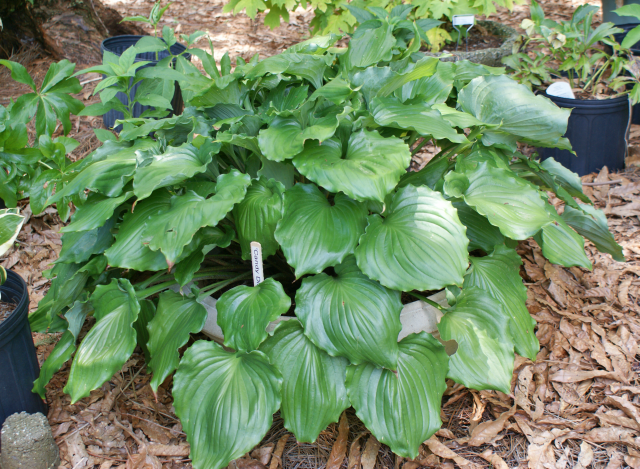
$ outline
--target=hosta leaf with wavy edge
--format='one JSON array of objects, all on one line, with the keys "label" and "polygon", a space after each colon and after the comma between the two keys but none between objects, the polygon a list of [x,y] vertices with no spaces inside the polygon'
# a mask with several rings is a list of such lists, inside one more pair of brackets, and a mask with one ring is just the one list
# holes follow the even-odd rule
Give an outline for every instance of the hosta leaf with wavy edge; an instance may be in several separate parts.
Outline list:
[{"label": "hosta leaf with wavy edge", "polygon": [[456,131],[447,120],[445,120],[439,111],[431,108],[428,104],[422,102],[410,104],[404,104],[393,98],[374,98],[370,104],[370,112],[375,122],[381,126],[404,129],[409,130],[413,130],[424,136],[432,137],[436,139],[447,139],[452,142],[461,143],[467,141],[465,135]]},{"label": "hosta leaf with wavy edge", "polygon": [[162,253],[158,251],[153,251],[143,243],[143,235],[148,219],[153,215],[166,212],[171,205],[171,193],[165,190],[161,190],[156,192],[126,213],[115,237],[116,239],[112,246],[104,252],[110,266],[142,271],[156,271],[167,269],[168,265]]},{"label": "hosta leaf with wavy edge", "polygon": [[505,238],[497,227],[490,224],[486,218],[478,213],[463,201],[458,199],[451,202],[456,209],[461,222],[467,227],[466,235],[469,240],[469,244],[468,249],[470,252],[476,249],[481,249],[488,253],[492,251],[495,245],[504,244]]},{"label": "hosta leaf with wavy edge", "polygon": [[447,194],[452,197],[462,197],[466,203],[488,219],[491,224],[498,227],[503,235],[513,239],[520,240],[526,239],[536,234],[543,226],[551,221],[549,216],[545,209],[545,203],[537,191],[529,183],[518,177],[509,170],[490,166],[489,162],[482,162],[473,167],[467,166],[464,172],[451,172],[446,175],[444,189]]},{"label": "hosta leaf with wavy edge", "polygon": [[277,223],[282,218],[285,187],[280,182],[262,177],[252,182],[243,201],[236,205],[233,211],[238,237],[242,250],[242,258],[246,260],[250,258],[250,243],[254,241],[261,243],[263,257],[267,257],[278,251],[279,245],[274,236]]},{"label": "hosta leaf with wavy edge", "polygon": [[221,469],[231,461],[243,455],[259,443],[271,426],[273,414],[280,408],[281,398],[282,378],[262,352],[240,353],[227,352],[217,343],[206,341],[197,341],[185,352],[174,378],[173,393],[175,409],[191,446],[190,456],[195,469]]},{"label": "hosta leaf with wavy edge", "polygon": [[455,73],[455,64],[451,62],[438,62],[435,73],[431,76],[417,79],[405,84],[399,89],[395,91],[394,95],[403,102],[417,98],[420,98],[422,102],[428,105],[443,103],[447,100],[452,89]]},{"label": "hosta leaf with wavy edge", "polygon": [[302,326],[297,320],[291,319],[278,325],[271,336],[261,345],[260,350],[266,354],[272,364],[283,376],[282,402],[281,413],[285,427],[294,434],[298,442],[314,443],[321,431],[333,422],[337,422],[342,412],[349,404],[344,383],[347,364],[347,359],[331,357],[315,345],[304,335]]},{"label": "hosta leaf with wavy edge", "polygon": [[404,291],[417,290],[437,290],[449,285],[462,285],[464,273],[468,265],[467,247],[469,242],[465,234],[466,229],[459,219],[456,211],[449,201],[445,200],[440,193],[423,186],[417,187],[408,185],[395,192],[385,212],[385,217],[375,214],[368,217],[369,224],[355,252],[358,265],[365,274],[388,288]]},{"label": "hosta leaf with wavy edge", "polygon": [[62,335],[52,351],[45,361],[40,369],[40,373],[34,384],[32,391],[38,394],[45,400],[45,387],[55,373],[69,360],[76,349],[76,342],[81,329],[87,315],[92,309],[91,305],[77,300],[70,309],[65,313],[65,318],[68,323],[68,328]]},{"label": "hosta leaf with wavy edge", "polygon": [[364,68],[382,61],[389,61],[392,57],[392,49],[396,42],[396,40],[393,35],[393,26],[386,21],[372,20],[364,23],[364,27],[357,28],[350,41],[346,56],[346,63],[351,67],[357,67]]},{"label": "hosta leaf with wavy edge", "polygon": [[133,196],[133,192],[127,192],[118,197],[112,198],[105,198],[98,195],[89,198],[86,203],[77,207],[70,224],[59,229],[61,233],[72,232],[87,231],[99,228],[104,225],[107,220],[111,218],[115,210],[126,201]]},{"label": "hosta leaf with wavy edge", "polygon": [[189,190],[183,195],[176,195],[171,198],[171,205],[169,209],[160,213],[152,214],[149,218],[143,233],[145,240],[152,251],[160,250],[165,257],[169,266],[173,266],[181,255],[185,246],[190,242],[197,231],[201,228],[207,226],[214,226],[227,215],[236,203],[242,201],[250,184],[250,176],[233,169],[227,174],[219,175],[217,182],[215,195],[207,199]]},{"label": "hosta leaf with wavy edge", "polygon": [[533,140],[552,143],[558,141],[566,131],[570,110],[560,108],[547,98],[534,95],[527,87],[504,75],[497,76],[485,76],[475,78],[459,92],[458,102],[463,111],[470,113],[484,123],[489,124],[499,125],[501,131]]},{"label": "hosta leaf with wavy edge", "polygon": [[94,312],[96,323],[86,335],[79,347],[72,364],[67,384],[64,389],[65,393],[70,394],[72,404],[89,395],[90,391],[99,387],[121,368],[134,351],[136,344],[136,333],[132,325],[137,319],[140,308],[135,292],[128,280],[124,279],[113,279],[109,285],[101,285],[96,288],[90,299]]},{"label": "hosta leaf with wavy edge", "polygon": [[140,200],[149,197],[155,189],[179,183],[199,173],[205,172],[212,159],[212,155],[220,149],[221,144],[208,141],[198,149],[190,143],[186,143],[179,147],[167,147],[164,153],[149,155],[149,161],[144,161],[144,165],[140,165],[135,171],[133,184],[135,196]]},{"label": "hosta leaf with wavy edge", "polygon": [[267,337],[266,329],[269,323],[287,312],[291,305],[291,300],[285,293],[283,287],[278,281],[269,278],[254,287],[246,286],[237,286],[226,292],[220,297],[216,304],[218,312],[218,323],[223,331],[225,345],[238,351],[249,351],[256,350]]},{"label": "hosta leaf with wavy edge", "polygon": [[542,229],[535,237],[536,240],[541,247],[543,255],[552,263],[562,265],[566,267],[579,266],[589,270],[593,267],[584,250],[584,239],[569,226],[564,221],[556,212],[552,206],[548,205],[546,207],[553,221],[545,225]]},{"label": "hosta leaf with wavy edge", "polygon": [[64,233],[61,239],[62,243],[62,248],[57,262],[66,263],[81,263],[87,261],[93,254],[101,254],[112,245],[113,239],[112,230],[117,222],[117,215],[107,220],[101,227],[86,231],[81,231]]},{"label": "hosta leaf with wavy edge", "polygon": [[251,80],[266,75],[267,73],[276,74],[280,74],[284,73],[294,75],[306,79],[316,88],[321,88],[323,76],[327,65],[327,57],[319,55],[315,55],[299,53],[286,53],[267,58],[259,62],[250,70],[246,73],[245,78]]},{"label": "hosta leaf with wavy edge", "polygon": [[375,131],[362,130],[352,134],[349,139],[346,151],[338,139],[331,139],[319,144],[312,142],[306,145],[304,150],[293,159],[294,166],[303,175],[331,192],[341,192],[358,201],[373,200],[383,202],[386,195],[393,190],[410,163],[411,157],[409,148],[402,140],[393,137],[385,138]]},{"label": "hosta leaf with wavy edge", "polygon": [[475,287],[462,289],[454,306],[446,310],[438,326],[441,339],[445,341],[455,340],[458,345],[456,352],[450,357],[448,377],[468,388],[480,390],[487,389],[495,389],[507,394],[511,393],[511,381],[515,359],[514,346],[509,333],[510,317],[504,310],[501,304],[487,293]]},{"label": "hosta leaf with wavy edge", "polygon": [[561,218],[581,235],[593,242],[596,247],[599,251],[609,253],[617,261],[624,262],[625,258],[623,254],[622,247],[617,243],[609,230],[606,217],[602,211],[590,205],[582,204],[578,204],[582,211],[566,206]]},{"label": "hosta leaf with wavy edge", "polygon": [[527,292],[519,273],[520,266],[522,262],[515,250],[502,245],[497,247],[489,256],[479,258],[471,257],[471,266],[466,274],[463,289],[477,287],[485,291],[500,303],[511,319],[509,327],[517,353],[534,361],[539,349],[539,343],[534,332],[536,322],[530,315],[526,307]]},{"label": "hosta leaf with wavy edge", "polygon": [[150,139],[142,139],[129,144],[129,142],[122,143],[110,141],[106,142],[100,150],[92,158],[90,163],[73,179],[48,200],[50,204],[58,202],[64,197],[73,195],[88,189],[94,192],[98,192],[109,197],[119,196],[125,184],[133,177],[138,162],[137,152],[155,149],[158,143]]},{"label": "hosta leaf with wavy edge", "polygon": [[397,365],[398,349],[397,345],[398,335],[401,329],[400,314],[402,307],[399,292],[387,289],[375,281],[370,279],[359,270],[354,259],[351,255],[341,264],[335,267],[336,278],[323,273],[305,278],[296,294],[296,315],[304,327],[306,336],[317,346],[332,356],[347,357],[352,364],[369,362],[395,371]]},{"label": "hosta leaf with wavy edge", "polygon": [[343,194],[335,194],[333,206],[314,184],[298,184],[285,192],[283,219],[279,220],[275,233],[275,238],[281,246],[288,263],[293,267],[297,278],[309,273],[319,273],[327,267],[336,265],[353,252],[366,225],[366,205],[353,201]]},{"label": "hosta leaf with wavy edge", "polygon": [[179,361],[178,349],[186,344],[191,333],[195,334],[202,330],[207,316],[207,312],[204,306],[198,302],[196,298],[187,296],[171,291],[167,291],[160,294],[156,314],[148,324],[149,340],[147,346],[152,360],[147,364],[153,373],[150,385],[155,393],[164,380],[177,368]]},{"label": "hosta leaf with wavy edge", "polygon": [[379,441],[389,446],[395,454],[412,459],[418,457],[420,445],[441,427],[440,410],[442,396],[447,387],[445,381],[448,370],[448,358],[443,346],[428,333],[411,334],[399,342],[399,352],[397,372],[379,368],[372,364],[352,365],[347,368],[346,383],[348,397],[358,416]]}]

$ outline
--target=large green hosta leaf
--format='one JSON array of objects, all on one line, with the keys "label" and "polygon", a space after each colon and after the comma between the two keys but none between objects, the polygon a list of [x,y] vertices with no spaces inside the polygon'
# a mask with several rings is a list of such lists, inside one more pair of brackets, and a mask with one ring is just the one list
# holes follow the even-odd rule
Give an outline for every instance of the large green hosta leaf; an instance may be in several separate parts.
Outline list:
[{"label": "large green hosta leaf", "polygon": [[250,258],[250,243],[254,241],[261,243],[263,257],[267,257],[275,253],[280,246],[274,237],[277,222],[282,218],[285,187],[279,182],[263,177],[252,182],[243,201],[236,205],[233,211],[238,237],[242,250],[242,258],[246,260]]},{"label": "large green hosta leaf", "polygon": [[351,134],[346,150],[338,139],[327,140],[321,144],[312,142],[305,146],[304,150],[293,159],[293,163],[300,173],[331,192],[341,192],[358,201],[373,200],[383,202],[386,195],[392,191],[409,165],[411,158],[409,147],[399,138],[384,138],[375,131],[362,130]]},{"label": "large green hosta leaf", "polygon": [[61,228],[60,232],[64,233],[78,231],[87,231],[99,228],[103,226],[107,220],[111,218],[115,210],[123,203],[133,196],[133,192],[127,192],[118,197],[112,198],[107,198],[97,195],[89,198],[85,204],[77,207],[70,224]]},{"label": "large green hosta leaf", "polygon": [[186,344],[191,333],[195,334],[202,330],[207,316],[207,312],[203,305],[198,302],[196,298],[187,296],[171,291],[167,291],[160,294],[157,310],[155,315],[148,325],[149,340],[147,345],[151,358],[148,364],[153,373],[150,384],[154,392],[177,367],[179,362],[179,356],[178,349]]},{"label": "large green hosta leaf", "polygon": [[93,254],[101,254],[112,245],[113,239],[112,230],[117,222],[117,215],[116,215],[105,221],[102,226],[86,231],[80,231],[64,233],[62,237],[62,248],[60,252],[60,256],[57,262],[66,263],[81,263],[87,261]]},{"label": "large green hosta leaf", "polygon": [[545,225],[535,238],[538,243],[541,246],[544,257],[554,264],[559,264],[566,267],[579,266],[591,271],[592,267],[591,262],[586,255],[584,248],[584,239],[578,234],[558,215],[552,206],[547,205],[547,209],[553,221]]},{"label": "large green hosta leaf", "polygon": [[39,376],[35,381],[32,391],[38,394],[45,400],[45,387],[52,377],[72,355],[76,349],[76,342],[81,329],[87,315],[92,309],[91,305],[77,300],[65,315],[65,318],[68,323],[68,328],[62,335],[54,348],[41,367]]},{"label": "large green hosta leaf", "polygon": [[468,262],[467,248],[468,244],[464,227],[451,203],[445,200],[440,193],[423,186],[417,187],[408,184],[394,194],[389,205],[385,211],[385,217],[375,214],[368,217],[369,223],[356,251],[357,264],[367,276],[390,288],[403,291],[418,290],[436,290],[452,284],[461,285]]},{"label": "large green hosta leaf", "polygon": [[440,103],[444,103],[448,98],[453,86],[456,65],[451,62],[438,62],[436,71],[432,76],[417,79],[409,82],[404,85],[393,93],[403,102],[416,98],[420,98],[425,104],[430,105]]},{"label": "large green hosta leaf", "polygon": [[447,310],[437,326],[443,341],[455,340],[458,346],[455,354],[450,357],[448,377],[468,388],[480,390],[487,389],[496,389],[508,395],[511,391],[511,381],[514,363],[514,345],[509,332],[510,317],[504,310],[501,304],[487,293],[474,286],[463,290],[456,300],[455,305]]},{"label": "large green hosta leaf", "polygon": [[399,292],[390,290],[364,275],[358,268],[354,259],[351,255],[341,264],[335,267],[336,278],[323,273],[305,278],[296,294],[296,315],[304,326],[305,333],[315,345],[326,351],[329,355],[347,357],[352,364],[369,362],[395,371],[397,365],[398,349],[397,345],[398,335],[401,329],[400,314],[402,307]]},{"label": "large green hosta leaf", "polygon": [[238,351],[251,351],[257,349],[267,336],[266,328],[268,324],[287,312],[291,305],[291,300],[285,293],[281,284],[270,278],[253,287],[245,286],[237,286],[223,294],[215,305],[218,311],[218,323],[223,331],[225,345]]},{"label": "large green hosta leaf", "polygon": [[259,348],[266,354],[273,365],[283,376],[282,402],[281,414],[284,420],[284,426],[295,435],[297,442],[313,443],[321,432],[331,423],[338,421],[342,411],[349,406],[344,380],[348,361],[343,358],[331,357],[312,343],[304,334],[301,324],[297,320],[293,319],[279,324],[269,338]]},{"label": "large green hosta leaf", "polygon": [[268,359],[262,352],[240,353],[228,352],[214,342],[198,341],[185,352],[174,378],[173,392],[175,409],[191,446],[190,456],[195,469],[222,469],[232,460],[241,456],[258,444],[271,426],[273,413],[277,411],[281,402],[282,378],[276,369],[270,365]]},{"label": "large green hosta leaf", "polygon": [[347,367],[346,384],[348,396],[358,416],[380,442],[388,445],[395,454],[412,459],[418,457],[420,445],[441,427],[440,410],[442,396],[447,387],[445,381],[448,370],[448,358],[443,346],[428,333],[411,334],[400,342],[397,372],[379,368],[371,364],[352,366]]},{"label": "large green hosta leaf", "polygon": [[332,205],[314,184],[297,184],[285,193],[283,218],[278,222],[274,237],[280,244],[288,262],[295,270],[296,278],[308,273],[319,273],[327,267],[337,265],[348,255],[352,253],[366,225],[366,205],[353,201],[343,194],[336,194]]},{"label": "large green hosta leaf", "polygon": [[509,327],[517,353],[534,361],[539,349],[539,344],[534,332],[536,322],[530,315],[526,307],[527,292],[519,273],[520,266],[522,262],[515,250],[502,245],[496,247],[493,253],[488,256],[480,258],[471,257],[471,266],[465,277],[463,289],[477,287],[485,291],[499,302],[511,319]]},{"label": "large green hosta leaf", "polygon": [[73,361],[69,375],[68,382],[63,391],[70,394],[72,404],[89,395],[90,391],[99,387],[121,368],[134,351],[136,344],[136,334],[133,325],[137,318],[140,308],[135,292],[128,280],[124,279],[114,279],[110,284],[97,286],[90,300],[93,307],[96,323],[82,341]]},{"label": "large green hosta leaf", "polygon": [[374,98],[370,105],[370,111],[375,122],[381,126],[417,131],[420,135],[437,139],[448,139],[449,141],[459,143],[468,141],[463,133],[457,133],[448,121],[443,118],[440,112],[432,108],[426,103],[422,102],[411,104],[404,104],[393,98]]},{"label": "large green hosta leaf", "polygon": [[242,200],[250,183],[250,176],[233,169],[227,174],[219,175],[217,182],[215,195],[207,199],[189,190],[183,195],[176,195],[171,198],[171,205],[169,209],[160,213],[151,214],[143,233],[145,240],[152,251],[160,250],[165,257],[169,266],[173,266],[181,255],[185,246],[190,242],[197,231],[201,228],[207,226],[215,226],[232,209],[234,205]]},{"label": "large green hosta leaf", "polygon": [[467,227],[466,234],[469,241],[468,251],[472,251],[476,249],[482,249],[487,253],[491,252],[495,245],[504,244],[505,238],[497,227],[490,224],[486,218],[478,213],[463,201],[458,199],[457,201],[452,201],[453,205],[456,209],[461,222]]},{"label": "large green hosta leaf", "polygon": [[484,76],[475,78],[459,92],[458,102],[462,109],[487,124],[500,125],[499,130],[536,141],[553,143],[558,141],[566,131],[570,110],[560,108],[547,98],[534,95],[527,87],[504,75],[497,76]]},{"label": "large green hosta leaf", "polygon": [[392,48],[396,44],[396,40],[393,35],[393,26],[386,21],[372,20],[363,23],[354,33],[350,41],[346,56],[346,63],[351,67],[357,67],[364,68],[382,61],[389,61],[392,57]]},{"label": "large green hosta leaf", "polygon": [[276,75],[284,73],[294,75],[306,79],[316,88],[321,88],[323,76],[327,65],[327,57],[318,55],[298,53],[287,53],[273,56],[265,59],[259,62],[250,70],[246,73],[245,78],[251,80],[265,75],[268,73]]},{"label": "large green hosta leaf", "polygon": [[622,251],[622,247],[615,241],[614,237],[609,230],[606,217],[602,211],[597,209],[590,205],[582,204],[578,204],[582,211],[566,206],[561,217],[564,221],[581,235],[593,242],[596,247],[599,251],[609,253],[617,261],[624,262],[625,258]]},{"label": "large green hosta leaf", "polygon": [[156,271],[167,269],[168,265],[162,253],[158,251],[153,251],[143,243],[143,235],[147,222],[152,215],[165,212],[171,207],[171,193],[165,190],[159,190],[126,213],[116,235],[116,242],[104,252],[110,266],[142,271]]},{"label": "large green hosta leaf", "polygon": [[179,183],[199,173],[206,171],[207,165],[211,162],[213,153],[218,151],[221,145],[217,143],[208,142],[197,148],[188,142],[179,147],[167,147],[164,153],[151,155],[143,164],[136,169],[134,176],[134,193],[139,200],[149,197],[155,189]]},{"label": "large green hosta leaf", "polygon": [[444,189],[447,194],[452,197],[462,197],[467,204],[486,217],[492,225],[497,226],[504,235],[510,238],[518,240],[526,239],[536,234],[543,226],[551,221],[549,216],[545,209],[545,203],[537,191],[527,182],[517,176],[509,170],[490,166],[489,162],[483,162],[473,166],[466,166],[463,172],[451,172],[446,175]]}]

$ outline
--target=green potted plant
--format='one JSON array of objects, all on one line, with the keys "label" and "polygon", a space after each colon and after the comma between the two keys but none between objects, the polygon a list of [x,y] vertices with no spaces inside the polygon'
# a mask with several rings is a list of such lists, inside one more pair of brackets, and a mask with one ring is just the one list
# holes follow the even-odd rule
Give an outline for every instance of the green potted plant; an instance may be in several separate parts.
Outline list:
[{"label": "green potted plant", "polygon": [[[524,19],[522,26],[526,32],[520,43],[521,51],[502,60],[508,66],[517,80],[540,92],[559,106],[572,109],[566,136],[572,145],[575,155],[567,149],[557,148],[538,148],[543,158],[552,157],[581,176],[605,167],[615,171],[623,168],[627,147],[627,134],[630,121],[630,100],[633,105],[640,100],[640,88],[637,69],[634,65],[630,51],[622,47],[614,40],[613,35],[622,31],[610,23],[605,23],[594,29],[592,25],[593,15],[598,9],[593,5],[584,5],[576,9],[571,20],[558,22],[545,18],[543,10],[538,3],[532,0],[531,19]],[[567,81],[572,90],[570,96],[558,96],[545,92],[554,80]],[[601,44],[609,47],[607,51]]]},{"label": "green potted plant", "polygon": [[[176,412],[191,445],[192,464],[198,469],[220,469],[261,441],[279,408],[285,425],[299,441],[310,442],[350,404],[377,439],[403,457],[416,458],[420,445],[440,427],[440,405],[447,377],[474,389],[497,389],[509,394],[515,352],[534,360],[539,348],[522,281],[515,241],[535,236],[549,261],[591,269],[581,234],[618,259],[624,259],[601,214],[582,193],[579,177],[549,159],[542,164],[517,152],[517,142],[562,146],[569,113],[492,68],[463,61],[442,66],[437,57],[415,57],[421,41],[399,42],[390,23],[382,19],[354,35],[347,49],[334,48],[337,36],[320,36],[293,46],[282,54],[218,69],[210,54],[202,61],[207,77],[194,68],[170,73],[188,93],[183,115],[156,120],[131,119],[117,138],[106,140],[47,202],[87,192],[63,233],[60,257],[50,272],[51,288],[30,318],[33,329],[65,331],[33,388],[43,396],[46,383],[65,361],[74,358],[65,390],[75,403],[112,377],[139,344],[153,374],[150,384],[155,391],[174,373],[172,391]],[[441,310],[439,338],[458,343],[451,358],[436,337],[422,330],[398,341],[404,292]],[[205,340],[194,342],[181,356],[179,351],[207,322],[206,300],[214,293],[224,346]],[[407,173],[412,156],[433,139],[442,150],[419,172]],[[252,285],[251,242],[261,243],[265,281]],[[552,191],[568,205],[561,217],[548,202],[546,191]],[[78,345],[78,332],[89,314],[96,322]],[[428,297],[438,290],[448,298],[446,308]],[[270,334],[266,328],[281,315],[290,316]]]}]

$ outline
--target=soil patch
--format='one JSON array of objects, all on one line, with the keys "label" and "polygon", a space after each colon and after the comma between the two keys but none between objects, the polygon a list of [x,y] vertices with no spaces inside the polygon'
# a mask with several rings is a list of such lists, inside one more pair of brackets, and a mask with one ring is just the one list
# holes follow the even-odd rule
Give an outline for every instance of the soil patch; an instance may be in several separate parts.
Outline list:
[{"label": "soil patch", "polygon": [[492,34],[484,28],[478,25],[476,25],[469,31],[467,39],[465,31],[461,29],[462,34],[460,38],[459,43],[453,42],[445,46],[444,50],[455,51],[457,46],[457,51],[473,51],[494,48],[499,48],[506,38]]},{"label": "soil patch", "polygon": [[15,310],[16,306],[16,304],[15,303],[11,303],[5,302],[0,300],[0,324],[11,315],[11,313]]}]

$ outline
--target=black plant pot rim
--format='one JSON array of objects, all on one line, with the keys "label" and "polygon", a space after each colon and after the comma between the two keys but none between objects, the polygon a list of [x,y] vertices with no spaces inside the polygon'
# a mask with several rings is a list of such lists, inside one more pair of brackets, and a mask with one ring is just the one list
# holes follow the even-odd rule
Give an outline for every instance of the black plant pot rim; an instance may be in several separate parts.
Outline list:
[{"label": "black plant pot rim", "polygon": [[[5,293],[9,288],[20,295],[17,305],[11,314],[4,321],[0,322],[0,344],[11,337],[15,332],[16,329],[23,326],[23,322],[28,313],[28,292],[26,283],[21,276],[10,270],[7,270],[7,281],[0,288],[0,292]],[[4,301],[1,297],[0,301]]]},{"label": "black plant pot rim", "polygon": [[[154,37],[149,35],[120,35],[118,36],[114,36],[104,39],[101,44],[101,51],[108,50],[113,53],[110,49],[115,43],[123,42],[130,43],[130,46],[134,46],[142,37]],[[177,42],[170,47],[173,54],[176,55],[187,50],[186,46]],[[159,60],[142,58],[138,54],[134,60],[134,62],[140,62],[145,61],[155,63],[159,62]],[[188,60],[191,61],[191,54],[186,53],[182,55]],[[160,39],[164,41],[163,37],[158,39]],[[121,55],[120,53],[115,55]]]},{"label": "black plant pot rim", "polygon": [[604,109],[608,107],[617,107],[624,103],[628,103],[629,99],[627,93],[621,96],[599,100],[589,100],[565,98],[547,94],[546,91],[541,91],[539,94],[554,101],[557,104],[561,104],[565,107],[584,108],[593,108]]}]

